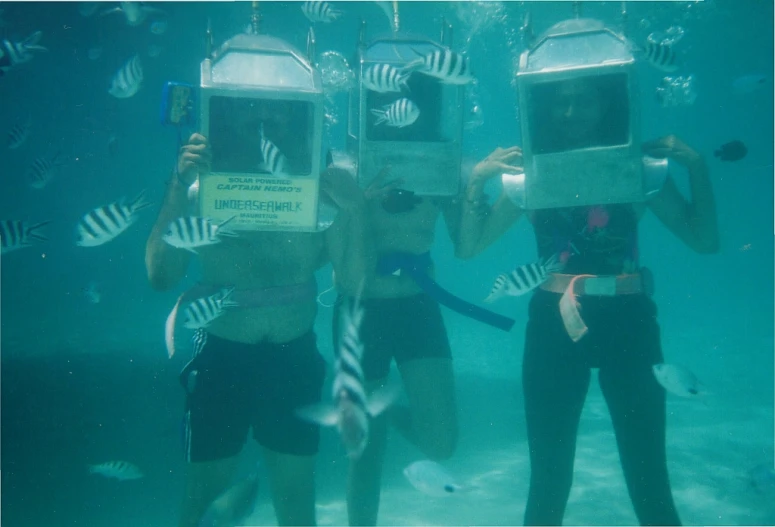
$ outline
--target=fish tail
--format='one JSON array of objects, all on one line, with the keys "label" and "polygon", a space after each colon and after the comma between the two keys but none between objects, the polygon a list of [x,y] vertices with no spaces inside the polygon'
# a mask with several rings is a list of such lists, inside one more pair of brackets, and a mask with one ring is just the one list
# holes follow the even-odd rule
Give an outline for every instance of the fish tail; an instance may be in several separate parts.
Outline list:
[{"label": "fish tail", "polygon": [[234,237],[238,235],[227,227],[225,229],[225,226],[234,220],[238,216],[234,215],[219,224],[216,231],[218,236],[230,236]]},{"label": "fish tail", "polygon": [[387,121],[387,111],[383,110],[371,109],[371,113],[377,117],[377,119],[375,123],[375,126]]},{"label": "fish tail", "polygon": [[145,200],[146,191],[144,188],[138,195],[130,204],[130,209],[133,213],[148,207],[151,206],[151,203]]},{"label": "fish tail", "polygon": [[42,228],[47,225],[51,223],[51,219],[31,226],[27,228],[25,235],[29,238],[38,241],[48,241],[48,237],[40,233],[35,231]]}]

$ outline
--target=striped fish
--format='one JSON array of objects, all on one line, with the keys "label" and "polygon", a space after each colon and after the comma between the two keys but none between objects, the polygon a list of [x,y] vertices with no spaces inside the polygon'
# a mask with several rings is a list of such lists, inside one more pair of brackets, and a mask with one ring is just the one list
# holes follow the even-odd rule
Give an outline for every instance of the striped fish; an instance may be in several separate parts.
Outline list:
[{"label": "striped fish", "polygon": [[314,23],[316,22],[329,23],[339,18],[342,14],[342,12],[332,8],[328,2],[319,0],[315,0],[311,1],[305,1],[301,7],[303,13],[310,21]]},{"label": "striped fish", "polygon": [[58,170],[64,163],[58,153],[52,157],[47,156],[36,158],[25,173],[30,186],[34,189],[39,190],[45,188],[56,174]]},{"label": "striped fish", "polygon": [[361,364],[363,353],[363,346],[359,337],[359,329],[364,313],[357,299],[350,301],[349,309],[344,312],[342,318],[342,332],[339,344],[338,356],[335,362],[335,376],[332,388],[333,402],[307,406],[297,409],[296,413],[300,418],[325,426],[336,426],[349,457],[356,459],[360,456],[368,443],[369,433],[369,419],[382,413],[395,399],[398,393],[394,385],[388,385],[376,391],[367,397],[364,387],[364,376]]},{"label": "striped fish", "polygon": [[409,75],[389,64],[375,64],[366,69],[361,80],[362,84],[368,89],[379,93],[396,92],[401,92],[403,88],[408,89],[407,82]]},{"label": "striped fish", "polygon": [[377,117],[375,126],[385,122],[388,126],[402,128],[413,124],[418,118],[420,114],[419,109],[414,102],[406,98],[401,98],[391,104],[384,106],[382,110],[372,109],[371,113]]},{"label": "striped fish", "polygon": [[137,219],[137,212],[151,205],[144,200],[144,190],[129,204],[124,203],[124,198],[93,210],[84,215],[77,226],[78,238],[76,245],[83,247],[93,247],[102,245],[112,240],[129,228]]},{"label": "striped fish", "polygon": [[259,129],[260,139],[260,146],[263,160],[262,163],[263,168],[268,171],[273,175],[281,175],[286,173],[287,159],[285,156],[274,143],[265,136],[263,123],[262,122]]},{"label": "striped fish", "polygon": [[14,67],[20,64],[28,62],[33,58],[33,51],[48,51],[44,46],[37,45],[42,36],[42,31],[36,31],[21,42],[15,42],[5,39],[0,42],[0,76],[4,75]]},{"label": "striped fish", "polygon": [[47,221],[31,225],[26,222],[18,220],[0,220],[0,254],[2,254],[34,245],[37,242],[43,242],[49,239],[37,231],[51,222]]},{"label": "striped fish", "polygon": [[679,68],[676,60],[676,56],[669,44],[660,43],[649,41],[643,50],[646,60],[653,66],[661,71],[669,73],[674,72]]},{"label": "striped fish", "polygon": [[120,99],[132,97],[137,93],[141,86],[143,79],[143,71],[139,56],[134,54],[115,74],[112,79],[110,88],[107,92],[112,96]]},{"label": "striped fish", "polygon": [[215,224],[208,218],[190,216],[188,217],[181,217],[170,223],[167,233],[163,236],[163,240],[170,245],[177,248],[188,250],[192,252],[198,247],[215,244],[221,241],[220,236],[236,236],[236,234],[223,227],[237,217],[235,215],[231,217],[219,224]]},{"label": "striped fish", "polygon": [[225,307],[233,307],[237,304],[228,298],[235,289],[232,287],[212,295],[196,299],[187,306],[185,313],[187,318],[184,327],[195,330],[205,328],[214,320],[222,315]]},{"label": "striped fish", "polygon": [[432,51],[426,54],[413,50],[417,54],[422,57],[407,64],[403,69],[406,72],[417,71],[424,74],[438,79],[444,83],[448,84],[463,85],[472,82],[474,78],[471,70],[469,58],[446,48]]},{"label": "striped fish", "polygon": [[96,474],[109,478],[114,478],[121,481],[139,479],[143,477],[143,473],[134,465],[125,461],[112,461],[96,465],[89,465],[89,473]]},{"label": "striped fish", "polygon": [[7,138],[7,145],[9,149],[17,149],[26,141],[29,136],[31,129],[31,118],[24,122],[19,122],[14,125],[8,133]]},{"label": "striped fish", "polygon": [[490,303],[504,296],[521,296],[531,291],[545,282],[549,274],[560,271],[564,266],[559,259],[559,255],[556,254],[545,261],[543,260],[518,267],[509,273],[499,275],[496,279],[492,289],[489,295],[483,302]]}]

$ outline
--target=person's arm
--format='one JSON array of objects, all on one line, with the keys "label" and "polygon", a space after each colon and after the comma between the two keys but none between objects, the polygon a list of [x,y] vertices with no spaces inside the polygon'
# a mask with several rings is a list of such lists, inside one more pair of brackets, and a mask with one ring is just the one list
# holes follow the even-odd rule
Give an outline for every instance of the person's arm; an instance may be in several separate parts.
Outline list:
[{"label": "person's arm", "polygon": [[491,208],[487,203],[487,199],[484,193],[484,186],[487,180],[506,172],[517,173],[522,171],[522,153],[520,148],[515,146],[507,149],[498,148],[482,161],[475,166],[469,180],[460,209],[460,217],[455,254],[459,258],[468,259],[480,253],[503,235],[522,215],[523,211],[502,192],[495,204]]},{"label": "person's arm", "polygon": [[169,182],[165,198],[158,216],[147,241],[145,261],[148,279],[152,287],[157,290],[166,290],[172,287],[183,278],[191,258],[191,252],[173,247],[165,242],[162,238],[167,231],[171,222],[182,216],[188,216],[193,213],[188,196],[188,189],[200,174],[209,171],[211,156],[206,138],[198,134],[193,134],[186,145],[181,148],[176,169]]},{"label": "person's arm", "polygon": [[643,151],[648,155],[660,158],[671,158],[688,169],[691,200],[685,199],[678,190],[673,180],[669,175],[663,187],[647,204],[650,209],[665,226],[691,249],[699,253],[717,253],[719,249],[719,237],[715,202],[707,165],[702,156],[673,135],[643,144]]},{"label": "person's arm", "polygon": [[366,215],[366,199],[351,174],[344,170],[330,166],[321,176],[321,185],[323,190],[337,206],[339,210],[335,220],[325,233],[327,250],[334,270],[335,284],[340,292],[350,296],[356,296],[361,290],[369,274],[374,274],[376,255],[369,233],[368,222]]}]

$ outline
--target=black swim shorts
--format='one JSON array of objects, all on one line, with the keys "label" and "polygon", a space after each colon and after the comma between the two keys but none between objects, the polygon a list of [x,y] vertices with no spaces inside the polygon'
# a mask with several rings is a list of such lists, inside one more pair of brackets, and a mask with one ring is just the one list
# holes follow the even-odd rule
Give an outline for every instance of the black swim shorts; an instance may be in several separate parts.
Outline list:
[{"label": "black swim shorts", "polygon": [[222,339],[200,330],[194,337],[195,356],[181,372],[180,381],[187,393],[183,435],[184,446],[187,462],[201,462],[222,459],[237,455],[244,445],[249,429],[252,425],[254,439],[263,446],[277,452],[295,455],[313,455],[317,453],[319,440],[319,427],[298,418],[294,411],[299,407],[321,401],[321,392],[325,376],[325,361],[318,351],[315,335],[312,331],[288,343],[278,344],[271,343],[247,344]]},{"label": "black swim shorts", "polygon": [[[365,378],[371,381],[388,377],[391,362],[394,358],[399,365],[410,360],[428,358],[452,358],[448,337],[438,302],[423,292],[409,297],[364,299],[362,302],[364,314],[360,330],[360,337],[364,347],[362,363]],[[339,301],[334,319],[334,341],[337,342],[340,334],[339,317],[342,308],[346,308],[349,303]]]}]

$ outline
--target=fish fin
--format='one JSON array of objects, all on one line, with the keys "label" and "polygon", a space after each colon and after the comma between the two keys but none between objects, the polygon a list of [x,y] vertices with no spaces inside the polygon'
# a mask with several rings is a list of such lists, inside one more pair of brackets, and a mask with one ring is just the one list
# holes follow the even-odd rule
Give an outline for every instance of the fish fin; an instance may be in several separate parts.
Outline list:
[{"label": "fish fin", "polygon": [[238,215],[233,215],[219,224],[217,227],[216,234],[218,236],[236,237],[240,235],[229,229],[224,227],[235,219]]},{"label": "fish fin", "polygon": [[541,264],[547,274],[560,272],[564,269],[565,265],[560,259],[559,253],[555,253],[543,261],[542,260]]},{"label": "fish fin", "polygon": [[42,234],[34,231],[42,228],[51,223],[51,219],[43,222],[38,223],[27,228],[26,233],[25,233],[28,237],[37,241],[48,241],[48,237]]},{"label": "fish fin", "polygon": [[393,404],[400,394],[400,385],[394,382],[390,382],[385,385],[372,392],[367,399],[366,406],[367,411],[372,417],[376,417],[386,410],[389,406]]},{"label": "fish fin", "polygon": [[148,207],[151,206],[151,203],[145,200],[146,191],[144,188],[138,195],[129,205],[130,209],[133,213]]},{"label": "fish fin", "polygon": [[387,121],[386,112],[383,110],[371,109],[371,113],[377,117],[377,119],[375,123],[375,126]]},{"label": "fish fin", "polygon": [[318,403],[312,405],[304,406],[296,409],[295,412],[298,417],[304,420],[324,426],[333,426],[337,424],[339,419],[337,409],[335,406],[328,403]]}]

